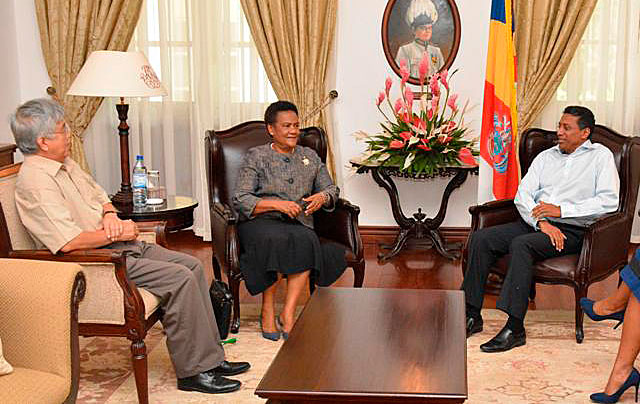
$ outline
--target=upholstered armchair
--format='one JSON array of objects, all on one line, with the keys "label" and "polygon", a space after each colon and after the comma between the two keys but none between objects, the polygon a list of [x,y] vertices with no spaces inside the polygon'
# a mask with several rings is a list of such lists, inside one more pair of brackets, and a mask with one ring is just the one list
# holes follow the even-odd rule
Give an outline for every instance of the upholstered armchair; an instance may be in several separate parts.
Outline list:
[{"label": "upholstered armchair", "polygon": [[[148,388],[146,347],[144,342],[148,329],[160,319],[162,314],[158,298],[143,288],[138,288],[127,276],[125,262],[125,254],[120,250],[102,249],[85,250],[66,253],[52,254],[47,250],[35,250],[36,245],[19,219],[14,198],[15,184],[21,163],[0,168],[0,257],[69,262],[79,263],[86,277],[86,295],[79,307],[79,333],[83,336],[108,336],[127,337],[131,342],[131,354],[139,402],[148,404]],[[139,239],[160,244],[166,246],[164,222],[144,222],[138,224],[140,231]]]},{"label": "upholstered armchair", "polygon": [[[582,297],[586,297],[589,285],[604,279],[626,265],[630,237],[640,178],[640,138],[623,136],[604,126],[596,125],[591,141],[603,144],[613,152],[620,179],[620,203],[617,211],[603,216],[586,229],[581,253],[542,260],[535,264],[531,298],[535,297],[535,283],[567,285],[573,287],[575,294],[575,315],[576,339],[579,344],[583,341],[583,314],[579,301]],[[469,208],[472,217],[471,232],[484,228],[517,220],[519,214],[512,200],[498,200]],[[522,134],[519,145],[519,156],[522,177],[526,174],[534,158],[542,151],[553,146],[558,142],[556,132],[532,128]],[[490,273],[497,275],[501,282],[508,268],[509,255],[496,262]],[[463,251],[462,269],[466,270],[468,250],[466,244]]]},{"label": "upholstered armchair", "polygon": [[[214,253],[212,259],[213,268],[216,279],[221,279],[221,266],[225,269],[234,298],[234,306],[231,332],[238,332],[240,311],[239,298],[239,286],[242,276],[238,266],[239,258],[241,254],[237,231],[238,217],[232,206],[231,199],[234,191],[235,181],[247,150],[270,141],[264,121],[249,121],[226,130],[217,132],[207,130],[205,139],[207,176],[209,188],[209,205]],[[318,211],[314,214],[314,228],[322,243],[328,240],[342,244],[346,249],[347,265],[354,270],[354,287],[361,287],[364,279],[365,267],[362,242],[358,229],[359,208],[342,199],[338,199],[334,212]],[[321,128],[309,127],[301,130],[299,144],[314,149],[323,162],[326,162],[327,148],[326,134]]]},{"label": "upholstered armchair", "polygon": [[85,292],[84,276],[79,265],[74,264],[24,260],[0,259],[0,337],[2,341],[4,357],[14,368],[13,372],[0,377],[0,403],[75,403],[78,391],[79,372],[78,305]]}]

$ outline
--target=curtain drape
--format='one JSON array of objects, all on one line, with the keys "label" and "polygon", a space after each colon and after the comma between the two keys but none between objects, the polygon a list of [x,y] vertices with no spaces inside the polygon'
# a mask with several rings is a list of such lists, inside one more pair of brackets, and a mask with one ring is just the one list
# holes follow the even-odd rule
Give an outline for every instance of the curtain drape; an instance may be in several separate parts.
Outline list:
[{"label": "curtain drape", "polygon": [[[624,135],[640,135],[640,81],[637,74],[640,69],[640,3],[636,0],[606,0],[598,3],[576,53],[559,87],[535,121],[535,126],[554,128],[557,124],[562,111],[568,105],[583,105],[589,107],[595,114],[596,122],[607,126]],[[631,241],[640,244],[640,220],[636,215],[633,227]],[[640,209],[640,200],[635,211]]]},{"label": "curtain drape", "polygon": [[517,91],[518,121],[520,131],[527,129],[553,96],[566,72],[578,46],[598,0],[516,0],[515,5],[515,41],[518,64],[517,69]]},{"label": "curtain drape", "polygon": [[102,101],[101,97],[76,97],[65,94],[90,53],[96,50],[109,50],[122,51],[127,49],[136,26],[143,0],[35,0],[36,12],[44,59],[52,84],[60,101],[65,109],[65,118],[71,129],[71,156],[88,172],[88,166],[83,147],[83,138],[85,130],[91,121]]},{"label": "curtain drape", "polygon": [[253,37],[272,86],[280,99],[286,99],[295,103],[299,109],[302,126],[320,126],[327,130],[329,142],[327,166],[331,174],[335,179],[333,151],[333,138],[324,112],[308,117],[309,112],[324,102],[328,91],[325,80],[330,51],[334,41],[337,12],[337,0],[240,0]]},{"label": "curtain drape", "polygon": [[[136,154],[143,154],[147,168],[160,170],[161,185],[166,186],[167,194],[192,196],[200,203],[194,213],[194,233],[211,241],[209,219],[204,147],[205,129],[219,130],[226,129],[248,120],[261,120],[267,105],[276,100],[254,45],[238,0],[146,0],[130,49],[144,52],[170,95],[164,97],[142,98],[129,98],[130,151],[132,162]],[[97,181],[110,192],[117,191],[120,181],[119,166],[114,156],[118,156],[117,129],[118,122],[114,107],[118,99],[106,99],[89,127],[85,145],[89,162]]]}]

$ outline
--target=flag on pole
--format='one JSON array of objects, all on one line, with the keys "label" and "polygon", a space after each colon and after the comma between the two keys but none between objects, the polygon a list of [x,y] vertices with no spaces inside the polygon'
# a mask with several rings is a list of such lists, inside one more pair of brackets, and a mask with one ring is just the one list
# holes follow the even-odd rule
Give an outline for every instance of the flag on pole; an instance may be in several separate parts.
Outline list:
[{"label": "flag on pole", "polygon": [[513,26],[511,0],[492,0],[491,15],[488,48],[480,145],[480,154],[485,165],[481,163],[479,201],[512,198],[516,195],[519,180],[519,166],[517,157],[518,143],[516,100],[516,62],[513,38],[514,24]]}]

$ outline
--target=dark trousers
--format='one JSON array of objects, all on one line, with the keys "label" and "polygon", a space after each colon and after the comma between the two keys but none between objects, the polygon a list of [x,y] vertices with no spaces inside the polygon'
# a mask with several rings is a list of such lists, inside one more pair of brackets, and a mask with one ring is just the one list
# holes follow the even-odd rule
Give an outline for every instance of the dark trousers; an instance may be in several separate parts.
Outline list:
[{"label": "dark trousers", "polygon": [[465,291],[466,303],[477,308],[482,308],[484,289],[490,269],[498,259],[506,254],[510,254],[508,269],[497,303],[497,308],[519,319],[524,319],[528,306],[528,300],[532,284],[533,266],[536,261],[559,256],[578,253],[581,249],[584,231],[581,227],[552,223],[563,232],[566,237],[563,250],[558,252],[553,245],[548,235],[536,230],[521,219],[515,222],[481,229],[471,234],[469,244],[469,259],[461,289]]},{"label": "dark trousers", "polygon": [[178,378],[189,377],[216,367],[225,359],[208,291],[209,285],[206,280],[201,262],[193,256],[179,252],[166,249],[158,245],[138,242],[121,242],[112,244],[107,247],[122,249],[130,252],[126,262],[128,275],[137,286],[145,289],[159,298],[164,311],[162,322],[166,335],[166,344]]}]

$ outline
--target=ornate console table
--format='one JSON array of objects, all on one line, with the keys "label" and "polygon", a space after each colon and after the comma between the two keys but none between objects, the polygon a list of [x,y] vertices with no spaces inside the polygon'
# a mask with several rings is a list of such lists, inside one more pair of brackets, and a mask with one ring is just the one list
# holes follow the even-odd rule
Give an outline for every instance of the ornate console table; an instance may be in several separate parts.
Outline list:
[{"label": "ornate console table", "polygon": [[[370,172],[374,180],[380,187],[384,188],[389,195],[393,216],[400,229],[394,243],[390,245],[381,245],[381,247],[390,251],[378,253],[378,259],[384,261],[393,257],[401,251],[409,239],[426,240],[426,248],[435,247],[440,254],[450,259],[457,259],[459,255],[460,242],[449,245],[445,243],[440,233],[439,228],[443,221],[446,213],[449,198],[452,192],[463,184],[469,174],[478,174],[478,166],[460,166],[442,167],[432,175],[423,174],[417,177],[406,174],[393,167],[370,166],[351,160],[352,165],[357,168],[357,174]],[[438,213],[432,218],[427,218],[420,208],[410,217],[405,216],[400,205],[398,192],[393,177],[415,179],[419,180],[440,177],[451,177],[443,193]]]}]

